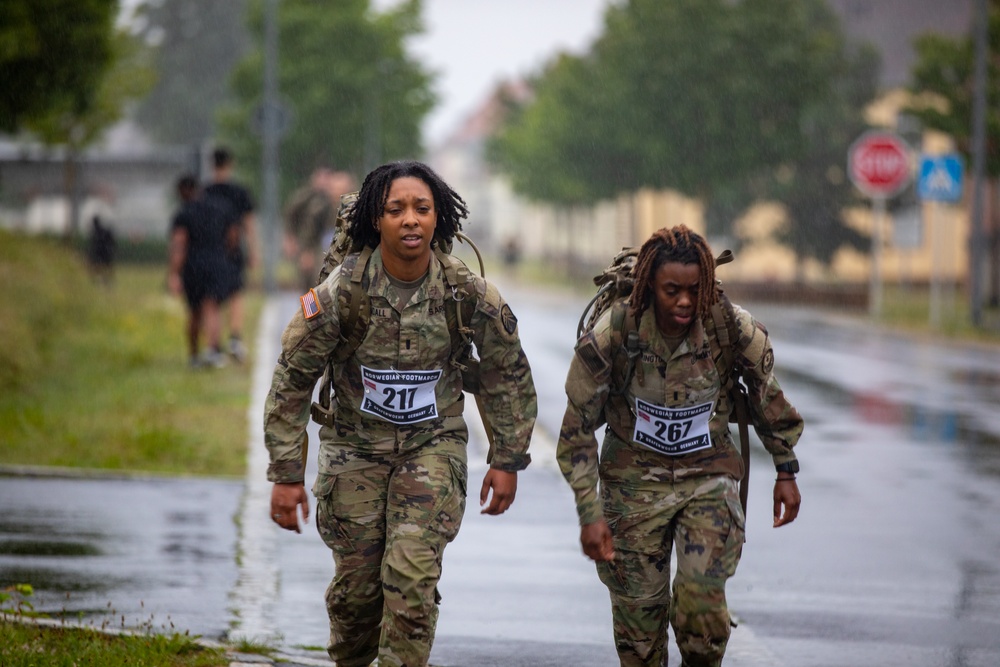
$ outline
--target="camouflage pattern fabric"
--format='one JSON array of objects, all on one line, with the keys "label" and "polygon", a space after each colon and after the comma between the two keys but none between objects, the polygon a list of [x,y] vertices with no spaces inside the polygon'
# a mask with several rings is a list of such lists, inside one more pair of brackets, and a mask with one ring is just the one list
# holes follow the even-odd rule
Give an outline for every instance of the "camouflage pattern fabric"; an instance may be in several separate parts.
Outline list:
[{"label": "camouflage pattern fabric", "polygon": [[[678,560],[687,563],[675,579],[672,621],[686,665],[719,665],[729,631],[723,586],[738,564],[744,523],[738,496],[738,481],[743,475],[743,460],[729,430],[731,409],[713,359],[721,349],[712,328],[697,320],[673,352],[658,331],[653,308],[646,309],[638,325],[641,350],[629,385],[619,393],[611,391],[613,361],[611,309],[578,341],[566,382],[567,404],[556,454],[561,470],[574,492],[581,526],[604,518],[611,528],[619,561],[598,568],[616,603],[614,615],[616,642],[623,665],[660,665],[654,660],[666,637],[670,548],[676,541]],[[803,419],[785,397],[773,372],[774,356],[765,328],[743,309],[734,306],[739,337],[735,355],[748,389],[752,424],[776,465],[796,459],[793,449],[803,431]],[[715,402],[708,425],[711,447],[670,457],[632,442],[636,397],[656,405],[677,408]],[[608,422],[600,458],[594,433],[604,416]]]},{"label": "camouflage pattern fabric", "polygon": [[302,247],[319,251],[324,250],[321,246],[324,236],[334,230],[336,215],[335,204],[327,194],[321,190],[311,187],[303,187],[293,193],[285,209],[285,218],[288,229],[296,238]]},{"label": "camouflage pattern fabric", "polygon": [[299,278],[300,284],[306,289],[318,283],[317,276],[322,265],[325,251],[324,242],[332,241],[336,220],[336,212],[334,204],[326,193],[313,187],[304,187],[293,193],[285,210],[285,219],[288,230],[295,238],[301,252],[310,252],[313,256],[312,266],[307,269],[295,262],[300,274]]},{"label": "camouflage pattern fabric", "polygon": [[[444,303],[448,291],[441,264],[434,258],[428,276],[406,304],[401,303],[383,268],[379,249],[375,249],[366,271],[372,319],[360,348],[332,376],[338,400],[335,426],[320,429],[319,472],[314,492],[320,500],[320,527],[335,556],[337,575],[327,596],[331,614],[331,653],[341,665],[365,665],[377,630],[370,625],[373,617],[381,621],[379,659],[385,665],[423,665],[427,662],[395,655],[429,654],[436,617],[435,593],[443,548],[456,534],[462,514],[457,505],[445,508],[448,498],[466,498],[465,447],[469,435],[461,413],[464,402],[460,369],[450,366],[451,344]],[[282,348],[265,406],[265,442],[271,458],[267,478],[273,482],[302,482],[304,473],[301,451],[314,386],[340,343],[339,267],[315,291],[319,311],[307,317],[306,306],[293,317],[282,337]],[[520,343],[515,317],[495,288],[476,276],[477,305],[470,325],[480,361],[484,406],[496,434],[492,468],[515,472],[529,465],[528,443],[537,413],[537,401],[530,369]],[[412,424],[392,424],[359,409],[367,393],[360,369],[442,370],[434,391],[439,416]],[[391,538],[384,543],[372,537],[368,530],[381,521]]]},{"label": "camouflage pattern fabric", "polygon": [[[736,571],[744,540],[745,522],[738,494],[738,483],[727,476],[701,477],[670,483],[644,478],[646,470],[629,466],[631,459],[622,442],[605,449],[609,461],[601,463],[603,507],[614,537],[615,561],[596,563],[599,576],[610,592],[614,634],[621,667],[660,666],[666,654],[667,628],[669,620],[686,667],[707,667],[721,664],[730,633],[730,620],[725,597],[725,583]],[[673,583],[673,602],[671,606],[670,558],[672,549],[676,549],[678,567]],[[617,460],[620,453],[625,453],[624,461]]]},{"label": "camouflage pattern fabric", "polygon": [[[598,473],[597,443],[594,433],[603,411],[608,423],[608,435],[630,443],[635,423],[634,404],[635,397],[673,409],[716,400],[710,424],[712,448],[675,457],[662,455],[655,459],[657,472],[674,481],[699,476],[725,474],[737,480],[743,476],[743,462],[729,429],[731,406],[726,396],[721,394],[721,382],[713,359],[720,347],[701,322],[694,322],[687,336],[673,353],[658,331],[652,307],[643,314],[637,331],[645,349],[637,360],[629,388],[617,395],[611,392],[612,351],[611,310],[603,314],[592,331],[578,341],[565,384],[568,401],[556,454],[562,471],[574,491],[581,525],[589,524],[601,517],[601,506],[597,495]],[[734,306],[739,334],[736,359],[748,388],[752,424],[776,465],[795,460],[793,448],[803,431],[803,419],[786,399],[773,373],[774,357],[766,329],[741,308]],[[648,451],[637,444],[635,450]]]},{"label": "camouflage pattern fabric", "polygon": [[349,446],[330,447],[328,451],[339,472],[318,478],[314,491],[317,498],[317,524],[321,537],[333,552],[336,574],[325,595],[331,626],[329,653],[339,667],[367,666],[378,656],[380,666],[426,665],[438,617],[437,583],[440,577],[444,547],[457,536],[465,508],[467,473],[464,439],[440,438],[415,451],[394,453],[389,445],[379,452],[362,453]]}]

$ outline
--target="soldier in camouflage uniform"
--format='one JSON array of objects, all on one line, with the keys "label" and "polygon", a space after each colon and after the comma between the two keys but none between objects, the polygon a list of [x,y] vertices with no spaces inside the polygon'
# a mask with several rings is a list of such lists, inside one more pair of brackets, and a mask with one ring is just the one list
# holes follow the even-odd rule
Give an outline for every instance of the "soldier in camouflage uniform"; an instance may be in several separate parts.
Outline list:
[{"label": "soldier in camouflage uniform", "polygon": [[[657,231],[641,248],[634,269],[635,287],[628,301],[627,317],[635,317],[641,352],[630,377],[615,386],[621,364],[613,344],[612,308],[578,341],[566,383],[568,401],[557,450],[558,465],[575,493],[584,553],[596,562],[599,576],[611,594],[615,640],[621,665],[656,667],[666,664],[667,625],[672,624],[684,666],[720,666],[731,631],[725,596],[725,581],[734,574],[741,555],[745,524],[737,488],[745,465],[728,429],[731,406],[713,359],[720,353],[708,309],[719,299],[711,250],[701,236],[682,226]],[[790,523],[798,513],[801,498],[794,478],[798,465],[793,449],[803,430],[802,418],[784,396],[773,373],[773,354],[766,329],[741,308],[734,307],[739,335],[735,357],[748,386],[752,421],[778,471],[774,489],[774,526]],[[606,419],[607,426],[599,458],[594,432]],[[676,549],[677,567],[671,590],[670,564],[672,549]]]},{"label": "soldier in camouflage uniform", "polygon": [[[380,667],[427,665],[438,613],[438,585],[445,546],[456,537],[463,517],[467,486],[467,427],[463,417],[463,384],[460,369],[451,362],[453,349],[445,311],[454,292],[447,288],[441,260],[433,252],[431,242],[450,242],[468,213],[464,201],[428,167],[415,161],[383,165],[367,176],[348,219],[348,233],[358,245],[374,247],[362,281],[370,303],[370,321],[365,337],[352,356],[332,370],[337,403],[334,426],[320,429],[319,474],[313,490],[318,502],[318,531],[333,552],[336,574],[326,593],[331,630],[328,651],[339,667],[365,667],[378,657]],[[298,512],[308,513],[302,453],[313,388],[341,341],[342,283],[342,265],[302,298],[302,308],[287,325],[265,410],[265,441],[270,454],[269,480],[274,482],[271,509],[276,524],[299,532]],[[480,361],[483,409],[493,428],[495,449],[479,493],[483,514],[502,514],[514,501],[518,472],[529,464],[528,444],[537,412],[536,396],[530,369],[519,340],[516,318],[493,285],[473,274],[470,297],[477,300],[469,326]]]},{"label": "soldier in camouflage uniform", "polygon": [[284,211],[285,223],[284,252],[296,264],[302,289],[307,290],[317,284],[317,278],[324,252],[333,238],[337,215],[337,203],[341,196],[356,189],[355,181],[349,173],[321,167],[315,170],[311,176],[309,184],[298,189],[291,195]]}]

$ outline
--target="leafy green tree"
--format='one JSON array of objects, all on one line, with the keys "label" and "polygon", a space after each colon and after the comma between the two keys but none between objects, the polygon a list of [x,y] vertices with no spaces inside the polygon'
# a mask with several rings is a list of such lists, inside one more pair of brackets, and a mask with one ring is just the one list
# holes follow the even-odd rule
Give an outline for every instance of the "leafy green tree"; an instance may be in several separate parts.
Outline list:
[{"label": "leafy green tree", "polygon": [[[561,62],[545,71],[536,83],[537,101],[567,108],[561,113],[545,115],[529,110],[515,116],[501,135],[495,152],[500,166],[514,173],[527,165],[515,156],[539,156],[552,148],[559,154],[551,160],[596,193],[646,187],[671,187],[695,197],[709,198],[714,189],[786,161],[800,146],[785,130],[797,124],[802,108],[822,93],[830,76],[828,58],[818,57],[831,49],[812,25],[808,4],[794,0],[633,0],[608,8],[603,34],[575,68]],[[586,165],[573,160],[582,154],[589,159]]]},{"label": "leafy green tree", "polygon": [[[505,99],[507,121],[487,145],[488,157],[508,174],[516,191],[532,199],[570,206],[589,203],[617,194],[616,184],[626,189],[631,179],[623,177],[632,161],[623,149],[618,164],[612,164],[616,147],[602,125],[612,116],[598,109],[608,98],[593,94],[594,62],[563,54],[532,84],[536,94],[528,105],[522,105],[512,99]],[[593,122],[582,124],[579,119],[589,117]]]},{"label": "leafy green tree", "polygon": [[[972,111],[975,91],[974,78],[975,44],[972,36],[956,39],[934,34],[925,34],[915,41],[917,60],[911,74],[911,89],[916,97],[909,110],[928,128],[944,132],[951,136],[967,164],[972,164]],[[990,0],[988,6],[988,53],[987,64],[985,169],[989,179],[987,186],[989,201],[996,201],[1000,186],[1000,62],[996,59],[1000,51],[1000,0]],[[988,257],[990,278],[987,287],[987,301],[992,305],[1000,304],[1000,210],[990,205],[991,218],[987,226]]]},{"label": "leafy green tree", "polygon": [[561,56],[533,80],[535,98],[521,108],[515,107],[490,143],[489,158],[512,178],[516,191],[529,197],[558,204],[584,203],[645,187],[675,189],[704,201],[710,234],[731,234],[731,223],[755,199],[777,195],[788,207],[790,225],[782,238],[801,256],[828,262],[841,244],[861,245],[865,241],[843,224],[840,211],[852,193],[843,172],[845,150],[861,125],[861,110],[874,94],[875,66],[869,51],[850,55],[834,14],[819,0],[631,0],[608,8],[603,33],[585,56]]},{"label": "leafy green tree", "polygon": [[[957,39],[931,33],[917,37],[914,44],[917,60],[911,74],[911,90],[916,97],[909,110],[928,128],[949,134],[967,160],[971,159],[972,108],[973,104],[974,46],[972,36]],[[992,178],[1000,177],[1000,64],[995,57],[1000,51],[1000,0],[989,0],[988,49],[992,57],[987,59],[987,117],[986,170]]]},{"label": "leafy green tree", "polygon": [[122,29],[113,33],[111,45],[112,58],[108,69],[95,81],[92,93],[86,105],[81,106],[78,99],[65,98],[46,112],[26,122],[26,128],[46,145],[65,148],[64,192],[71,204],[70,233],[76,235],[79,231],[79,202],[76,196],[76,162],[81,150],[95,141],[108,129],[122,118],[129,103],[140,98],[150,90],[155,76],[146,50],[141,42],[129,32]]},{"label": "leafy green tree", "polygon": [[[305,180],[316,166],[323,163],[361,176],[378,163],[390,159],[419,156],[422,152],[420,124],[435,102],[429,72],[405,53],[404,39],[421,31],[420,0],[406,0],[385,13],[374,13],[368,0],[343,0],[329,4],[298,0],[282,0],[278,6],[279,42],[278,88],[292,119],[288,133],[282,139],[280,155],[284,192]],[[249,23],[256,46],[236,69],[232,82],[236,102],[220,112],[220,140],[233,147],[243,164],[258,164],[261,144],[253,126],[254,111],[261,103],[263,70],[263,12],[260,0],[252,2]]]},{"label": "leafy green tree", "polygon": [[0,126],[0,132],[13,133],[21,129],[26,122],[57,108],[83,113],[91,107],[98,84],[113,58],[112,38],[114,21],[118,8],[118,0],[4,0],[0,5]]},{"label": "leafy green tree", "polygon": [[219,107],[228,100],[228,81],[237,62],[244,56],[249,45],[249,35],[244,21],[246,8],[245,0],[148,0],[137,7],[135,24],[142,39],[156,50],[157,84],[140,104],[136,113],[136,121],[160,142],[171,144],[200,144],[214,135],[214,115]]},{"label": "leafy green tree", "polygon": [[845,211],[856,202],[858,196],[846,173],[846,152],[851,143],[869,127],[863,116],[863,110],[876,95],[880,59],[873,47],[865,45],[851,50],[841,34],[835,16],[827,12],[817,16],[817,25],[828,32],[831,42],[839,45],[838,49],[829,53],[833,75],[825,93],[803,109],[797,126],[788,130],[799,142],[795,159],[782,165],[771,173],[766,197],[782,202],[786,215],[786,225],[778,232],[777,239],[792,249],[797,257],[797,272],[801,280],[805,260],[813,259],[828,267],[839,250],[846,246],[862,252],[870,250],[870,238],[846,223]]}]

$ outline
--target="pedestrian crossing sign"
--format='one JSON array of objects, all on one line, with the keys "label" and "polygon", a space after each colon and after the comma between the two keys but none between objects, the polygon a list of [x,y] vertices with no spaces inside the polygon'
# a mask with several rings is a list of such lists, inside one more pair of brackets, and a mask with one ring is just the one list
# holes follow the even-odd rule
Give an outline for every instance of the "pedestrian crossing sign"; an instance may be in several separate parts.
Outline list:
[{"label": "pedestrian crossing sign", "polygon": [[922,200],[929,201],[958,202],[962,197],[962,161],[959,155],[951,154],[947,155],[925,156],[921,157],[918,185],[918,194]]}]

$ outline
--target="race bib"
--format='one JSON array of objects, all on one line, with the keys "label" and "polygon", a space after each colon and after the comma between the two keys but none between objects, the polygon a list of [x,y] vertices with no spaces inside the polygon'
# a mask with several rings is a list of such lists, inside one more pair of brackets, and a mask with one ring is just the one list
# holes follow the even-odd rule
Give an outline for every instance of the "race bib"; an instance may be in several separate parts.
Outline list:
[{"label": "race bib", "polygon": [[677,456],[711,447],[709,424],[714,403],[711,402],[684,408],[667,408],[652,404],[636,398],[636,422],[633,438],[634,442],[645,447],[666,455]]},{"label": "race bib", "polygon": [[375,370],[362,366],[361,370],[364,389],[361,411],[368,413],[395,424],[410,424],[438,417],[435,387],[442,375],[442,370],[428,371]]}]

